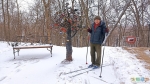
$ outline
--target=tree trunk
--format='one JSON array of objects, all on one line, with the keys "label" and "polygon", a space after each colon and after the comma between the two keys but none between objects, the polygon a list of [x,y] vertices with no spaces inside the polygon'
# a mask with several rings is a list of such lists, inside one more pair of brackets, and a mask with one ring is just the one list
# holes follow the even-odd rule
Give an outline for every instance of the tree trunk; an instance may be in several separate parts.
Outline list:
[{"label": "tree trunk", "polygon": [[67,26],[68,26],[67,32],[67,36],[66,49],[67,50],[66,53],[66,60],[71,61],[72,61],[72,45],[71,32],[71,23],[69,21]]},{"label": "tree trunk", "polygon": [[20,26],[20,18],[19,5],[18,0],[16,0],[17,8],[17,27],[15,33],[16,31],[16,35],[15,36],[19,35],[17,36],[19,36],[21,31]]},{"label": "tree trunk", "polygon": [[86,19],[86,22],[87,26],[86,24],[87,28],[90,28],[90,22],[88,14],[89,9],[88,11],[88,5],[87,3],[87,8],[83,0],[81,0],[81,3],[80,0],[79,1],[81,6],[82,6],[82,10],[84,14]]},{"label": "tree trunk", "polygon": [[144,37],[144,34],[142,28],[142,26],[140,20],[140,14],[136,4],[134,0],[132,0],[133,4],[135,8],[135,12],[133,8],[133,11],[136,19],[138,31],[139,42],[139,46],[141,47],[144,43],[144,39],[143,41]]},{"label": "tree trunk", "polygon": [[3,23],[4,27],[4,40],[7,40],[7,36],[6,29],[6,20],[4,7],[4,1],[2,0],[2,5],[3,17],[3,21],[4,25]]},{"label": "tree trunk", "polygon": [[7,23],[8,27],[7,33],[8,39],[8,44],[10,40],[10,21],[9,8],[9,2],[8,1],[10,0],[7,0],[7,21],[8,19]]},{"label": "tree trunk", "polygon": [[51,31],[50,28],[50,13],[49,8],[50,4],[50,0],[48,0],[47,4],[45,0],[43,0],[45,12],[45,14],[46,26],[48,38],[48,43],[52,43],[51,42],[50,34],[51,36],[50,31]]}]

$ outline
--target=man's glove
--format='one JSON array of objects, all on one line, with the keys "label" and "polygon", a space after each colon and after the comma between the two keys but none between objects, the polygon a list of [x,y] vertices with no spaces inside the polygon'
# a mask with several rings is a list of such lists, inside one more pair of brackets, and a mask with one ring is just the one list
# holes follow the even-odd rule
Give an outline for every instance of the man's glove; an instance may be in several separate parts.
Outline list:
[{"label": "man's glove", "polygon": [[109,33],[109,29],[107,27],[105,31],[107,33]]},{"label": "man's glove", "polygon": [[88,27],[87,32],[91,33],[93,31],[89,28]]},{"label": "man's glove", "polygon": [[107,29],[106,27],[105,33],[106,37],[108,35],[109,31],[108,27]]},{"label": "man's glove", "polygon": [[105,43],[102,43],[101,46],[105,46]]}]

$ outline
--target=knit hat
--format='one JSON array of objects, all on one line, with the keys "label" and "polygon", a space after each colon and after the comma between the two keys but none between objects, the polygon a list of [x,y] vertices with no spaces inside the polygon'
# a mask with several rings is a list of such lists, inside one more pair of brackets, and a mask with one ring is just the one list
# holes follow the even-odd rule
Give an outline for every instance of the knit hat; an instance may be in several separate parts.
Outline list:
[{"label": "knit hat", "polygon": [[96,20],[101,20],[100,16],[97,16],[93,19],[95,20],[98,19]]}]

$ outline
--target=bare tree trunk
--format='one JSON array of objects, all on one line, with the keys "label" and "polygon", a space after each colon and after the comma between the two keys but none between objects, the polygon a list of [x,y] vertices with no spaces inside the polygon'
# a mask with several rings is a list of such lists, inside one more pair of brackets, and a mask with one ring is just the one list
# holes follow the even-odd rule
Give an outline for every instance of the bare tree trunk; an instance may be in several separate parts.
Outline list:
[{"label": "bare tree trunk", "polygon": [[6,29],[6,19],[4,7],[4,2],[5,1],[1,0],[2,1],[2,5],[3,17],[3,21],[4,25],[3,23],[4,27],[3,30],[4,28],[4,40],[7,40],[7,36]]},{"label": "bare tree trunk", "polygon": [[[98,0],[98,17],[100,14],[100,0]],[[102,1],[103,1],[104,0],[102,0]]]},{"label": "bare tree trunk", "polygon": [[[91,28],[91,25],[88,13],[89,11],[88,3],[89,5],[88,1],[89,2],[88,0],[87,3],[86,2],[85,4],[83,0],[79,0],[80,5],[82,10],[81,11],[81,18],[82,16],[83,20],[81,20],[83,26],[83,22],[85,24],[85,28]],[[82,36],[83,38],[82,34],[83,36],[82,31],[80,31],[80,42],[80,48],[83,44],[83,42],[82,43],[81,41],[84,41],[83,40]],[[86,43],[88,47],[88,40]],[[88,33],[87,34],[88,36]]]},{"label": "bare tree trunk", "polygon": [[71,32],[71,23],[69,21],[67,26],[68,26],[67,32],[67,36],[66,49],[67,50],[66,55],[66,60],[71,61],[72,61],[72,45]]},{"label": "bare tree trunk", "polygon": [[21,31],[20,26],[20,14],[19,10],[20,12],[19,7],[18,0],[16,0],[17,8],[17,27],[15,33],[16,31],[16,35],[15,36],[19,35],[17,36],[19,36]]},{"label": "bare tree trunk", "polygon": [[60,10],[61,8],[62,10],[60,0],[58,0],[58,4]]},{"label": "bare tree trunk", "polygon": [[133,10],[136,20],[137,24],[138,32],[139,42],[139,46],[142,46],[144,44],[144,40],[142,39],[144,39],[144,35],[140,21],[140,15],[138,10],[137,5],[136,5],[134,0],[132,0],[133,4],[135,8],[135,11]]},{"label": "bare tree trunk", "polygon": [[43,0],[45,12],[45,15],[46,25],[48,37],[48,43],[52,43],[51,42],[50,34],[51,36],[50,31],[51,31],[50,28],[50,9],[49,8],[51,0],[48,0],[47,4],[45,0]]},{"label": "bare tree trunk", "polygon": [[64,11],[65,7],[65,4],[66,0],[63,0],[62,4],[62,8]]},{"label": "bare tree trunk", "polygon": [[[89,20],[89,16],[88,16],[88,4],[87,4],[87,8],[83,0],[81,0],[81,4],[80,5],[81,5],[83,10],[81,10],[84,14],[86,19],[87,28],[90,28],[90,20]],[[79,1],[80,2],[80,0]],[[88,3],[88,2],[87,3]]]},{"label": "bare tree trunk", "polygon": [[72,0],[72,7],[74,10],[74,1],[76,0]]},{"label": "bare tree trunk", "polygon": [[7,32],[8,40],[8,44],[10,40],[10,21],[9,8],[9,2],[8,1],[10,0],[7,0],[7,17],[8,23],[7,21],[8,28]]}]

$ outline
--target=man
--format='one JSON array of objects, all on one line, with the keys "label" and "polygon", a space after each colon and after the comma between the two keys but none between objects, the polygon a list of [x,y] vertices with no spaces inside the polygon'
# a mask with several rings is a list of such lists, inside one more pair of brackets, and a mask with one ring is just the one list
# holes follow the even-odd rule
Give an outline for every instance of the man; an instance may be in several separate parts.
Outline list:
[{"label": "man", "polygon": [[[90,27],[87,31],[91,34],[90,41],[91,56],[91,60],[92,64],[87,67],[91,68],[96,69],[100,67],[101,59],[101,47],[103,42],[105,38],[105,33],[107,32],[108,34],[108,29],[106,29],[106,27],[105,22],[101,21],[101,20],[100,16],[96,16],[94,19],[94,22],[91,26],[91,30]],[[97,53],[97,58],[95,54],[95,53]]]}]

